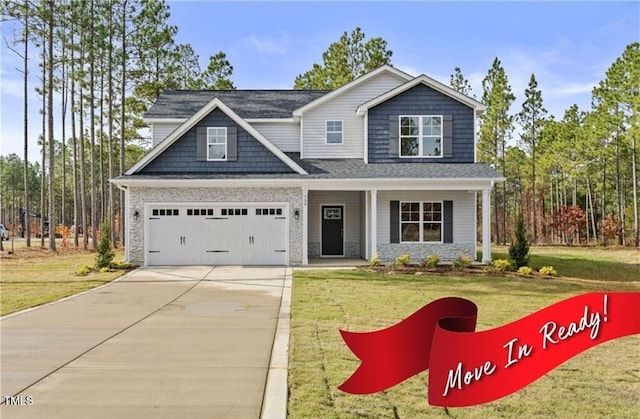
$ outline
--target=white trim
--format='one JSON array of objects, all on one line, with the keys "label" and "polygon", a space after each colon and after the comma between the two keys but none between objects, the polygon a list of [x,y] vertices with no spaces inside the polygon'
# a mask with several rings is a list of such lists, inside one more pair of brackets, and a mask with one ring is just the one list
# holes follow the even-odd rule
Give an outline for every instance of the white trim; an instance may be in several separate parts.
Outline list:
[{"label": "white trim", "polygon": [[412,79],[412,76],[389,65],[384,65],[328,93],[298,109],[294,110],[293,115],[295,117],[300,117],[306,112],[356,87],[377,76],[382,73],[389,73],[407,81]]},{"label": "white trim", "polygon": [[[444,122],[443,115],[399,115],[398,118],[398,148],[399,146],[398,154],[399,158],[404,159],[428,158],[430,159],[443,158],[444,154],[443,152],[444,138],[443,134],[444,130]],[[422,137],[425,137],[422,133],[423,129],[423,118],[433,118],[436,117],[440,118],[441,129],[440,140],[440,156],[426,156],[422,154],[419,154],[415,156],[404,156],[401,154],[402,148],[402,127],[401,122],[402,118],[418,118],[418,123],[419,131],[417,136],[418,138],[418,153],[424,153],[423,146]],[[434,137],[433,135],[429,135],[429,137]],[[408,138],[413,136],[404,136]]]},{"label": "white trim", "polygon": [[189,119],[187,118],[143,118],[143,122],[146,124],[165,123],[183,123]]},{"label": "white trim", "polygon": [[[426,201],[420,200],[414,201],[399,201],[399,243],[406,244],[444,244],[444,201]],[[402,203],[419,203],[419,208],[420,220],[416,221],[419,225],[419,234],[420,240],[416,241],[402,241]],[[441,206],[441,219],[439,222],[441,227],[440,232],[440,241],[425,241],[423,235],[423,223],[439,223],[432,221],[424,221],[423,217],[424,213],[424,203],[439,203]],[[417,223],[415,221],[408,221],[404,223]]]},{"label": "white trim", "polygon": [[363,129],[364,135],[364,148],[363,146],[364,152],[363,159],[365,164],[368,164],[368,111],[364,116],[364,131]]},{"label": "white trim", "polygon": [[367,227],[371,229],[371,248],[370,252],[372,258],[377,252],[377,230],[378,226],[377,207],[378,202],[377,195],[377,189],[370,189],[371,201],[370,205],[371,209],[371,225]]},{"label": "white trim", "polygon": [[[227,161],[228,153],[228,132],[227,127],[207,127],[207,144],[206,142],[207,150],[207,161]],[[218,130],[223,128],[224,132],[224,158],[218,159],[214,158],[210,158],[209,153],[210,145],[220,145],[220,143],[209,143],[209,134],[210,130]]]},{"label": "white trim", "polygon": [[208,179],[137,179],[133,177],[129,179],[112,179],[113,184],[135,187],[228,187],[281,187],[285,186],[294,187],[305,187],[309,189],[334,190],[366,190],[371,189],[372,185],[379,190],[479,190],[488,188],[492,182],[503,182],[506,178],[443,178],[439,179],[427,178],[379,178],[347,179],[224,179],[220,178]]},{"label": "white trim", "polygon": [[129,195],[129,191],[127,186],[123,185],[115,185],[118,189],[124,192],[125,199],[124,200],[124,219],[119,221],[125,225],[123,225],[124,233],[125,261],[128,262],[130,261],[130,229],[131,231],[129,218],[130,218],[129,210],[130,208]]},{"label": "white trim", "polygon": [[485,110],[486,106],[480,102],[474,99],[462,94],[440,82],[423,74],[367,102],[361,105],[357,109],[357,114],[362,115],[370,109],[391,98],[406,91],[419,84],[423,84],[436,90],[443,94],[452,98],[480,112]]},{"label": "white trim", "polygon": [[[341,146],[344,145],[344,121],[340,119],[341,120],[335,119],[327,119],[329,120],[325,120],[325,145],[337,145]],[[331,122],[340,122],[341,130],[340,129],[341,141],[338,143],[332,143],[328,142],[328,123]],[[331,133],[336,133],[339,131],[331,131]]]},{"label": "white trim", "polygon": [[482,247],[483,251],[482,260],[483,263],[487,263],[491,262],[491,208],[491,201],[490,194],[493,184],[487,189],[482,190]]},{"label": "white trim", "polygon": [[308,174],[305,170],[296,163],[252,126],[240,117],[219,99],[215,97],[206,105],[176,129],[133,166],[124,173],[128,175],[134,174],[145,167],[171,145],[185,134],[213,110],[218,108],[263,145],[277,157],[297,173],[302,174]]},{"label": "white trim", "polygon": [[294,123],[297,121],[293,118],[245,118],[244,120],[249,123]]},{"label": "white trim", "polygon": [[[319,203],[320,223],[319,229],[320,251],[320,258],[344,258],[346,249],[346,210],[346,203]],[[341,255],[323,255],[322,246],[323,221],[324,215],[322,209],[323,206],[334,207],[342,207],[342,228],[343,232],[342,236],[343,242],[342,247],[343,247]]]}]

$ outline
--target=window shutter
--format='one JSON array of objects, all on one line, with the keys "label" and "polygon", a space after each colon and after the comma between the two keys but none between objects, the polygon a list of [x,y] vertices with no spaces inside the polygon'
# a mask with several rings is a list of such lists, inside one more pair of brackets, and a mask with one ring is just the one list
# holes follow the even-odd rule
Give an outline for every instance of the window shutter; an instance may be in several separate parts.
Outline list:
[{"label": "window shutter", "polygon": [[399,223],[400,215],[400,210],[399,201],[390,201],[390,243],[400,243],[400,227]]},{"label": "window shutter", "polygon": [[453,157],[453,150],[452,119],[452,115],[443,115],[443,157]]},{"label": "window shutter", "polygon": [[200,126],[196,128],[196,161],[207,161],[207,127]]},{"label": "window shutter", "polygon": [[453,201],[444,201],[443,204],[443,243],[453,243]]},{"label": "window shutter", "polygon": [[237,127],[233,126],[234,127],[227,127],[227,155],[226,157],[227,161],[237,161]]},{"label": "window shutter", "polygon": [[396,115],[389,115],[389,151],[390,157],[399,157],[399,117]]}]

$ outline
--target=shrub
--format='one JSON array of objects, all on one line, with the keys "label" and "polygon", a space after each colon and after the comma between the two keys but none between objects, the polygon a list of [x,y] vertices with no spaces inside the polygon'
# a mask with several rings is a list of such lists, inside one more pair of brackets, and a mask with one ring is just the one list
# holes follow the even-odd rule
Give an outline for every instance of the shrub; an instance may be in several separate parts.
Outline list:
[{"label": "shrub", "polygon": [[108,267],[103,267],[98,271],[101,273],[105,273],[110,272],[110,268]]},{"label": "shrub", "polygon": [[509,260],[505,259],[497,259],[491,262],[496,271],[503,272],[508,270],[511,268],[511,264]]},{"label": "shrub", "polygon": [[429,268],[435,268],[440,262],[440,258],[436,255],[430,255],[424,260],[425,262],[425,266]]},{"label": "shrub", "polygon": [[404,254],[397,256],[394,263],[400,266],[407,266],[410,260],[410,255],[408,254]]},{"label": "shrub", "polygon": [[556,276],[558,275],[556,270],[552,267],[554,266],[543,266],[543,267],[539,269],[539,273],[546,276]]},{"label": "shrub", "polygon": [[370,258],[369,265],[371,267],[375,267],[380,265],[380,259],[378,253],[376,253]]},{"label": "shrub", "polygon": [[510,259],[514,262],[516,268],[520,269],[519,268],[523,266],[527,266],[529,261],[529,247],[530,245],[526,237],[523,219],[521,218],[517,221],[516,232],[516,237],[514,242],[510,244],[509,251],[509,255]]},{"label": "shrub", "polygon": [[525,275],[530,275],[533,273],[533,269],[531,267],[527,266],[523,266],[518,269],[518,274]]},{"label": "shrub", "polygon": [[132,264],[127,262],[122,261],[120,262],[114,262],[112,261],[109,265],[110,269],[127,270],[135,268],[135,265]]},{"label": "shrub", "polygon": [[454,270],[463,270],[466,268],[471,265],[472,261],[470,257],[463,255],[461,255],[453,261],[452,264]]},{"label": "shrub", "polygon": [[93,271],[93,267],[92,267],[88,265],[84,265],[76,271],[76,275],[82,276],[86,276],[87,275],[91,272]]},{"label": "shrub", "polygon": [[100,240],[97,248],[96,261],[96,268],[100,269],[109,266],[115,256],[111,246],[111,231],[109,222],[106,221],[102,223],[101,229]]}]

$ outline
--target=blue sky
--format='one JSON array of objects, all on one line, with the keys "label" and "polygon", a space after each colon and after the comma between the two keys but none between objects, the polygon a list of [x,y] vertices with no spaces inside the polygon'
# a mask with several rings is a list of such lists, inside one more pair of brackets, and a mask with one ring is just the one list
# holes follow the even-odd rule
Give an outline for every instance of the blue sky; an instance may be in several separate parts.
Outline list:
[{"label": "blue sky", "polygon": [[[172,15],[169,22],[179,27],[177,42],[192,44],[204,67],[209,56],[223,50],[234,67],[233,81],[239,89],[291,88],[295,77],[311,68],[314,62],[321,62],[323,52],[345,32],[360,26],[368,37],[384,37],[393,53],[392,65],[415,75],[426,74],[447,84],[454,67],[459,66],[471,83],[475,94],[481,96],[481,82],[495,57],[501,59],[516,98],[511,112],[519,112],[530,74],[535,72],[547,111],[560,118],[567,107],[576,102],[584,111],[590,108],[591,89],[604,77],[604,73],[630,42],[640,41],[640,2],[279,2],[258,2],[169,1]],[[21,74],[14,69],[21,64],[19,60],[2,42],[0,84],[1,103],[0,154],[22,153],[22,97]],[[31,102],[30,129],[30,161],[37,159],[36,139],[39,132],[38,100],[34,96]],[[10,39],[11,25],[3,25],[2,34]],[[35,60],[32,67],[37,71]]]}]

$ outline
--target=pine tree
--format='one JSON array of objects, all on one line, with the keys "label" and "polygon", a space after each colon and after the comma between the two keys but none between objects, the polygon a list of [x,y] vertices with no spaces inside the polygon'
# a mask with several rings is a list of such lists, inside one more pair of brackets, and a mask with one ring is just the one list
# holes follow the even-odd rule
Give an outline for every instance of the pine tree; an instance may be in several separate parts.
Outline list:
[{"label": "pine tree", "polygon": [[101,226],[101,235],[100,240],[97,247],[96,262],[96,268],[99,269],[109,267],[115,255],[112,249],[111,238],[111,231],[110,224],[106,219]]},{"label": "pine tree", "polygon": [[516,228],[516,236],[514,242],[510,244],[509,251],[509,255],[511,260],[513,260],[516,269],[517,269],[523,266],[528,266],[529,256],[529,247],[530,245],[526,237],[525,231],[524,222],[522,217],[520,217],[517,223]]},{"label": "pine tree", "polygon": [[534,75],[532,73],[529,84],[525,92],[525,100],[523,104],[522,110],[518,115],[518,119],[522,127],[521,141],[526,145],[530,153],[532,165],[532,219],[533,243],[537,243],[537,227],[536,178],[536,152],[537,144],[540,138],[542,127],[545,122],[546,110],[543,106],[542,93],[538,88],[538,84]]},{"label": "pine tree", "polygon": [[450,86],[455,90],[465,95],[470,95],[472,88],[468,80],[464,76],[460,68],[455,66],[454,70],[454,74],[450,74]]},{"label": "pine tree", "polygon": [[335,89],[385,64],[390,64],[392,51],[387,50],[387,42],[379,37],[374,38],[364,41],[365,34],[358,26],[350,35],[345,31],[337,42],[332,43],[323,55],[323,64],[313,64],[312,69],[303,74],[297,76],[294,83],[294,89]]}]

